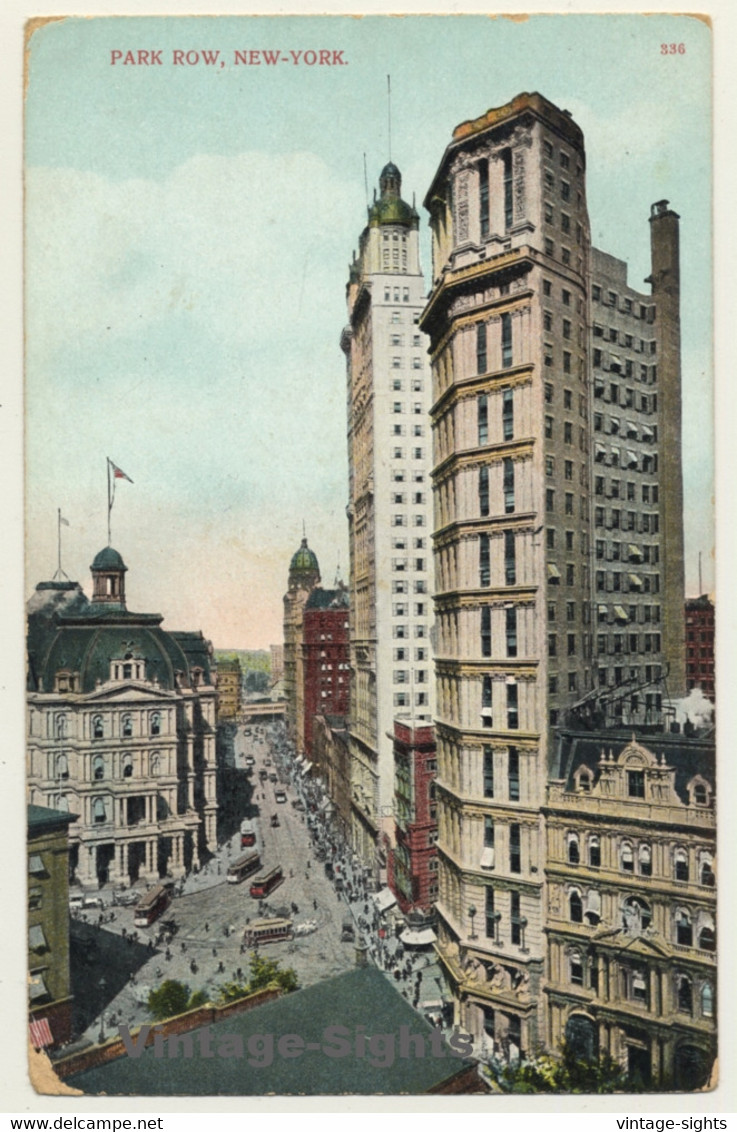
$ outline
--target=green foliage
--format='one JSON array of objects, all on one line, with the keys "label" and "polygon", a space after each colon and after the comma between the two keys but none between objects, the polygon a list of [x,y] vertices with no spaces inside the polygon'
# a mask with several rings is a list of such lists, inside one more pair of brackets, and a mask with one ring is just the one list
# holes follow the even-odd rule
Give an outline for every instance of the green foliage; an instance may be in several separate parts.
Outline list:
[{"label": "green foliage", "polygon": [[275,986],[287,993],[297,989],[298,985],[297,973],[291,968],[281,969],[279,961],[262,957],[253,951],[249,959],[250,977],[247,983],[230,982],[222,984],[219,989],[219,1002],[225,1003],[237,1000],[266,987]]},{"label": "green foliage", "polygon": [[160,987],[150,992],[148,999],[148,1009],[155,1021],[162,1021],[203,1005],[208,1001],[206,994],[202,989],[190,994],[190,987],[176,980],[166,980]]},{"label": "green foliage", "polygon": [[148,1010],[157,1022],[184,1012],[187,1008],[190,997],[190,991],[188,986],[176,980],[165,980],[158,989],[150,991],[148,999]]},{"label": "green foliage", "polygon": [[561,1058],[555,1058],[548,1054],[511,1066],[504,1066],[496,1075],[496,1081],[504,1092],[523,1094],[551,1093],[572,1094],[588,1093],[603,1094],[626,1091],[636,1091],[622,1068],[606,1053],[597,1059],[591,1059],[579,1056],[570,1045],[564,1044]]}]

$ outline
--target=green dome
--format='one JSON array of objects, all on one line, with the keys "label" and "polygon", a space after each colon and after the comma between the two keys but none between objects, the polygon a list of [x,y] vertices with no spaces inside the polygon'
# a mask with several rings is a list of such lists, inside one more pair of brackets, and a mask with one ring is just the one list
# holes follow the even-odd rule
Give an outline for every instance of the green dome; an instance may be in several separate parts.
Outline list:
[{"label": "green dome", "polygon": [[306,538],[303,538],[300,547],[291,559],[290,568],[290,574],[295,573],[319,573],[319,567],[317,558],[313,551],[309,549]]},{"label": "green dome", "polygon": [[96,556],[90,568],[92,571],[101,570],[119,570],[128,571],[120,554],[109,546],[99,552]]},{"label": "green dome", "polygon": [[369,216],[369,222],[371,226],[379,226],[397,224],[407,227],[411,227],[414,221],[418,220],[418,215],[414,209],[400,198],[394,197],[387,197],[379,200],[372,206]]}]

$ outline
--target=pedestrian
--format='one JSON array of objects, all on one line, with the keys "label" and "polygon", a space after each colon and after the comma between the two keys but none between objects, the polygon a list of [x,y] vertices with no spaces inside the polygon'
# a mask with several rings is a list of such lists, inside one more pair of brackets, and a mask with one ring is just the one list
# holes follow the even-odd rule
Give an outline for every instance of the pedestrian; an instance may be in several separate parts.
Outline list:
[{"label": "pedestrian", "polygon": [[224,965],[221,959],[218,964],[217,972],[220,973],[224,973]]},{"label": "pedestrian", "polygon": [[313,899],[313,910],[317,910],[317,900],[315,899]]},{"label": "pedestrian", "polygon": [[217,958],[217,950],[214,946],[212,949],[212,953],[213,957]]},{"label": "pedestrian", "polygon": [[165,957],[167,961],[170,961],[172,957],[172,954],[169,948],[167,948],[165,953]]},{"label": "pedestrian", "polygon": [[209,932],[209,922],[206,921],[204,927],[206,932]]}]

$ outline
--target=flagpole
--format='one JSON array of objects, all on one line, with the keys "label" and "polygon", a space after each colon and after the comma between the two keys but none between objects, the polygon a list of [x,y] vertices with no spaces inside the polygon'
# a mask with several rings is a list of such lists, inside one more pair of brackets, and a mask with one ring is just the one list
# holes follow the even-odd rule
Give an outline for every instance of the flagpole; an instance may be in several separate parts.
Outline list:
[{"label": "flagpole", "polygon": [[111,514],[112,504],[111,487],[110,464],[110,459],[107,457],[107,481],[108,503],[108,520],[107,524],[108,532],[108,546],[111,546]]},{"label": "flagpole", "polygon": [[61,566],[61,512],[59,507],[58,510],[57,532],[58,536],[58,572],[61,576],[62,571]]}]

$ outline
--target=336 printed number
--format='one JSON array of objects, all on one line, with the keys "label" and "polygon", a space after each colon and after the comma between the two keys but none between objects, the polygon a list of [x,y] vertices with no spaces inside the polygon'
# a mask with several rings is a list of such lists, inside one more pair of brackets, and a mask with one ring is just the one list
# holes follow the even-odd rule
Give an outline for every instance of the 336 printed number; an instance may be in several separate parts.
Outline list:
[{"label": "336 printed number", "polygon": [[681,55],[686,53],[686,45],[683,43],[661,43],[660,50],[661,55],[672,55],[679,54]]}]

